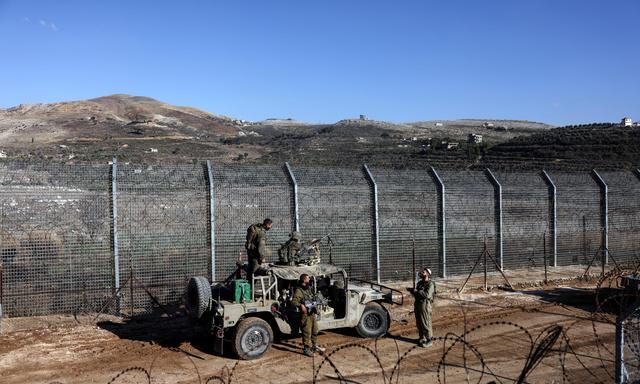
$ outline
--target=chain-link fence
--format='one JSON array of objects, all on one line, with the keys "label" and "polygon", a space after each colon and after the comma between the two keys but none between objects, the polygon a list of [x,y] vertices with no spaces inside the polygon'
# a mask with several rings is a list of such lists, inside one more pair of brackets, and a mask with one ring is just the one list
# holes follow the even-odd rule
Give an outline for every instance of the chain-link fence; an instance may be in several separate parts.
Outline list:
[{"label": "chain-link fence", "polygon": [[627,312],[621,315],[616,324],[616,383],[636,383],[640,382],[640,301],[637,301],[630,306]]},{"label": "chain-link fence", "polygon": [[637,193],[640,189],[640,179],[630,172],[601,172],[601,175],[608,187],[608,229],[609,233],[608,240],[609,257],[616,262],[640,262],[640,217],[637,212],[640,212],[640,200]]},{"label": "chain-link fence", "polygon": [[324,237],[321,257],[347,269],[352,276],[374,280],[411,279],[414,259],[417,266],[428,265],[436,275],[469,273],[485,247],[503,268],[540,267],[546,258],[548,265],[586,264],[606,253],[617,262],[637,260],[638,226],[640,219],[640,178],[632,172],[539,173],[425,169],[419,170],[315,168],[307,167],[234,165],[209,163],[190,165],[37,165],[21,163],[0,163],[0,245],[3,292],[2,302],[5,315],[19,316],[101,310],[105,308],[122,314],[150,312],[155,304],[179,303],[187,279],[196,274],[220,281],[235,270],[237,260],[246,261],[244,246],[247,227],[269,216],[275,223],[268,235],[269,261],[277,261],[277,250],[293,230],[300,229],[305,241]]}]

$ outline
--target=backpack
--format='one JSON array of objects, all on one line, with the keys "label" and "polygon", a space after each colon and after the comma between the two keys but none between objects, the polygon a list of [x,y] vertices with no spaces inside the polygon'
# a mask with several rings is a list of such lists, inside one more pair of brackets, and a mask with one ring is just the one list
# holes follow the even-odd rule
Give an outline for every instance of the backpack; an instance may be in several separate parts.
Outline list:
[{"label": "backpack", "polygon": [[258,232],[258,228],[260,224],[253,224],[249,226],[247,230],[245,248],[248,250],[252,250],[256,249],[254,242]]}]

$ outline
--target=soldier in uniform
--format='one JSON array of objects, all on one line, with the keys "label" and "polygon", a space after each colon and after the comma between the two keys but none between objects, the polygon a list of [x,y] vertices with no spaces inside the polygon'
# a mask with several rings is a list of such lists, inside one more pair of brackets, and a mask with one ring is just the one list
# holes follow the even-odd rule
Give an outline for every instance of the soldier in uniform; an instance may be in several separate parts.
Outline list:
[{"label": "soldier in uniform", "polygon": [[247,234],[245,246],[247,253],[248,262],[247,279],[251,285],[253,282],[253,276],[260,266],[266,259],[269,251],[267,247],[267,233],[272,227],[272,220],[266,217],[262,223],[252,224],[247,230]]},{"label": "soldier in uniform", "polygon": [[295,231],[290,234],[290,239],[286,243],[282,245],[278,252],[279,258],[278,264],[283,265],[295,266],[299,260],[299,252],[303,247],[302,238],[300,232]]},{"label": "soldier in uniform", "polygon": [[416,324],[419,334],[418,345],[425,348],[432,345],[432,339],[433,335],[432,330],[432,304],[436,288],[434,282],[430,280],[431,270],[425,267],[420,271],[420,279],[417,284],[415,289],[411,288],[410,290],[415,299],[414,304],[414,311],[416,320]]},{"label": "soldier in uniform", "polygon": [[307,356],[312,356],[314,352],[318,351],[323,352],[325,348],[321,348],[317,343],[317,336],[319,331],[318,327],[317,316],[315,312],[315,308],[309,309],[305,304],[305,302],[309,302],[313,300],[313,292],[310,286],[310,278],[308,274],[302,274],[299,279],[299,283],[295,290],[292,301],[292,304],[301,314],[300,328],[302,333],[303,349],[303,354]]}]

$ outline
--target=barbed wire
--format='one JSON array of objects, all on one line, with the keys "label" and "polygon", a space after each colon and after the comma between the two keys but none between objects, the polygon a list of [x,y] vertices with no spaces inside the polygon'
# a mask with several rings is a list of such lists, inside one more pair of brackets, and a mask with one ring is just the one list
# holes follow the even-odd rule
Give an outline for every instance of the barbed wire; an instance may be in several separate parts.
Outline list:
[{"label": "barbed wire", "polygon": [[[594,324],[611,324],[611,320],[602,314],[610,298],[603,298],[609,281],[617,281],[617,276],[623,275],[630,270],[638,270],[635,266],[611,271],[598,280],[597,296],[601,296],[590,317],[578,318],[569,324],[559,325],[555,324],[544,328],[534,336],[529,328],[512,321],[490,321],[468,327],[467,306],[477,302],[459,303],[463,318],[464,333],[458,334],[449,333],[433,339],[436,351],[441,344],[442,352],[435,354],[424,355],[425,350],[413,344],[402,353],[398,340],[392,336],[386,338],[345,343],[319,355],[318,360],[312,359],[312,383],[322,380],[324,369],[327,365],[340,383],[356,383],[360,374],[368,377],[377,371],[384,384],[401,383],[405,375],[402,369],[404,363],[413,356],[421,356],[424,365],[413,366],[411,372],[415,375],[435,371],[438,383],[447,383],[447,377],[458,377],[446,372],[451,369],[462,369],[474,374],[472,382],[480,383],[490,379],[497,383],[513,382],[524,383],[546,357],[556,353],[559,364],[558,371],[563,383],[575,382],[567,369],[570,359],[576,361],[583,371],[594,381],[606,382],[614,378],[611,371],[612,353],[599,338],[597,327],[593,326],[593,338],[591,343],[582,339],[577,345],[601,345],[596,353],[584,354],[576,350],[570,335],[571,329],[586,321],[590,321]],[[111,379],[108,384],[116,383],[127,375],[128,382],[149,383],[153,381],[155,366],[164,353],[169,352],[187,357],[194,375],[193,383],[218,383],[229,384],[233,382],[238,370],[253,369],[252,363],[237,361],[230,367],[225,365],[217,375],[202,376],[196,363],[188,353],[179,348],[165,346],[153,356],[148,368],[133,366],[122,370]],[[494,331],[495,334],[508,334],[510,339],[515,340],[526,354],[522,368],[516,376],[506,375],[492,367],[492,363],[486,359],[485,353],[472,339],[486,343],[486,331],[492,328],[510,328],[518,331],[521,336],[507,330]],[[343,355],[355,355],[354,350],[360,351],[372,358],[373,365],[363,372],[361,366],[353,373],[337,363],[344,360]],[[380,343],[389,341],[394,344],[396,355],[390,367],[381,361]],[[637,352],[637,327],[630,349]],[[561,306],[569,311],[578,310],[567,306]],[[367,360],[359,356],[360,364]],[[596,365],[584,359],[598,361]],[[464,351],[472,352],[470,356],[465,356]],[[569,314],[555,314],[562,316],[573,316]],[[138,380],[135,374],[143,375]]]}]

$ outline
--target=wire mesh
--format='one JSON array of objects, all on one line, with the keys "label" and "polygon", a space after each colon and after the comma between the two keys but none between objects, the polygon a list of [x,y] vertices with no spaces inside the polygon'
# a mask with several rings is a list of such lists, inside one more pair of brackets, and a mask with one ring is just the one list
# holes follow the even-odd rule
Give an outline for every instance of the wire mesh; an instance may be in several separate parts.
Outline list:
[{"label": "wire mesh", "polygon": [[586,172],[578,173],[556,172],[549,172],[551,178],[556,185],[557,201],[557,241],[558,265],[588,264],[595,258],[600,257],[597,253],[601,245],[602,238],[601,197],[600,187],[594,179],[592,174]]},{"label": "wire mesh", "polygon": [[622,355],[623,378],[625,383],[635,383],[640,382],[640,306],[637,301],[634,305],[636,309],[631,311],[627,317],[621,322],[623,333],[622,343],[623,343]]},{"label": "wire mesh", "polygon": [[[445,185],[447,260],[448,273],[453,274],[468,273],[483,251],[485,236],[489,253],[497,260],[495,232],[496,228],[495,191],[494,187],[489,181],[484,173],[479,171],[462,171],[444,170],[438,172]],[[489,270],[496,269],[489,265]]]},{"label": "wire mesh", "polygon": [[0,167],[0,250],[4,272],[4,313],[9,316],[26,316],[56,313],[69,313],[100,308],[111,292],[112,282],[111,252],[110,248],[109,169],[106,165],[94,166],[33,165],[21,163],[2,163]]},{"label": "wire mesh", "polygon": [[[327,168],[315,168],[304,167],[292,169],[298,183],[300,227],[303,236],[308,239],[321,237],[330,234],[334,242],[332,249],[332,258],[334,263],[347,269],[349,275],[367,279],[375,279],[375,261],[373,257],[373,226],[371,188],[362,170]],[[327,252],[327,247],[324,247],[322,259],[326,262],[328,257]]]},{"label": "wire mesh", "polygon": [[502,186],[503,232],[504,268],[533,267],[539,267],[544,265],[545,251],[548,265],[552,256],[552,249],[549,210],[549,192],[548,187],[539,173],[527,172],[507,172],[502,171],[494,173]]},{"label": "wire mesh", "polygon": [[640,202],[637,197],[640,193],[640,180],[637,175],[631,172],[619,172],[605,171],[599,173],[608,186],[609,243],[608,241],[609,256],[618,262],[640,261],[640,254],[638,253],[640,248]]},{"label": "wire mesh", "polygon": [[438,195],[437,186],[427,170],[393,170],[377,168],[371,171],[378,187],[380,263],[382,279],[411,279],[413,275],[413,239],[415,239],[415,254],[416,268],[423,266],[428,266],[436,277],[440,274],[438,230]]},{"label": "wire mesh", "polygon": [[[180,300],[188,277],[195,275],[207,275],[210,251],[209,244],[208,189],[205,170],[201,165],[179,165],[163,166],[119,165],[117,175],[118,230],[120,255],[120,277],[122,289],[121,310],[125,312],[143,313],[153,309],[153,299],[144,291],[145,286],[160,303],[172,303]],[[131,294],[131,283],[134,289],[132,301]]]},{"label": "wire mesh", "polygon": [[[43,165],[3,162],[0,166],[0,249],[4,279],[4,314],[17,316],[99,310],[115,293],[115,279],[111,208],[111,168],[107,165]],[[201,275],[211,277],[210,204],[208,170],[203,164],[189,165],[119,165],[116,175],[119,243],[120,311],[138,313],[154,310],[152,300],[138,283],[142,283],[162,305],[180,300],[188,276]],[[332,261],[356,277],[376,279],[373,189],[362,169],[314,168],[293,168],[298,185],[299,225],[305,241],[330,234],[334,243],[331,252]],[[239,256],[246,258],[244,244],[247,227],[268,217],[275,222],[269,234],[270,263],[276,261],[278,247],[286,241],[295,224],[293,186],[283,166],[213,165],[215,281],[227,277],[234,269]],[[427,170],[395,170],[376,168],[371,171],[378,188],[381,276],[383,280],[411,278],[412,237],[416,244],[416,265],[427,265],[440,275],[439,200],[436,182]],[[496,197],[494,187],[484,172],[446,169],[438,172],[445,184],[446,241],[448,273],[467,274],[482,252],[485,235],[489,252],[496,258]],[[551,258],[549,189],[538,173],[494,172],[502,187],[504,267],[542,266],[544,247]],[[589,172],[575,173],[551,173],[557,188],[558,260],[560,265],[589,263],[602,243],[603,222],[600,187]],[[609,187],[609,253],[619,262],[638,259],[640,204],[636,199],[640,179],[630,172],[601,172]],[[132,274],[136,277],[133,299],[127,285]],[[322,250],[323,261],[330,261],[326,240]]]},{"label": "wire mesh", "polygon": [[214,165],[213,169],[215,228],[216,280],[225,278],[234,271],[239,257],[246,262],[246,251],[244,247],[247,229],[252,224],[261,223],[265,217],[273,220],[273,227],[268,233],[267,245],[272,255],[267,258],[267,262],[275,262],[277,258],[277,249],[289,238],[289,234],[294,228],[291,210],[293,200],[292,189],[283,167],[272,166]]}]

